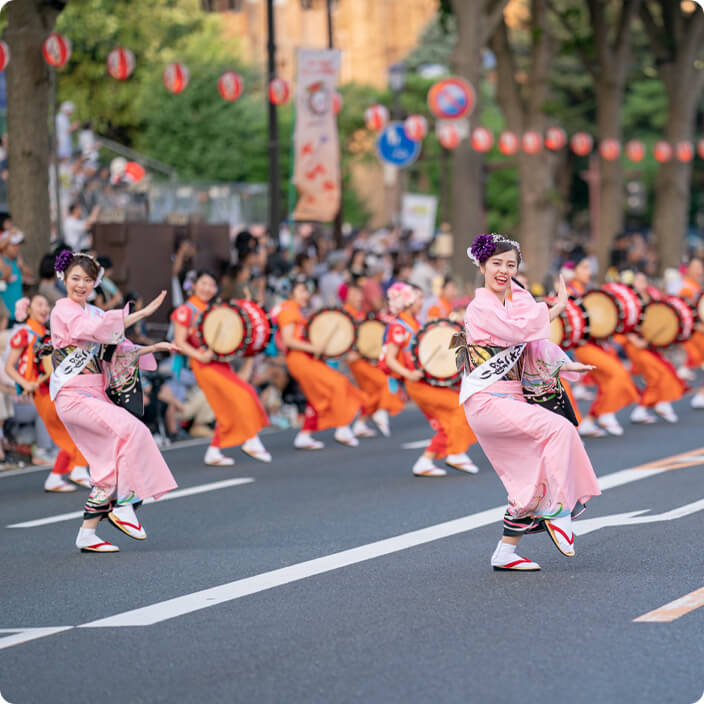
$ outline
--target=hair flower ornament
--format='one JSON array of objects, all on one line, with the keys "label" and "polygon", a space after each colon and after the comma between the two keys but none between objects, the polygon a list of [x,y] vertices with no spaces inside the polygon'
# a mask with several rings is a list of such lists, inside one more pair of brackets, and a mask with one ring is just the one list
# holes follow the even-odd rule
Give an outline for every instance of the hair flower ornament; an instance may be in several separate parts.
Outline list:
[{"label": "hair flower ornament", "polygon": [[517,250],[520,258],[520,246],[518,242],[511,240],[502,234],[492,233],[490,234],[481,234],[476,237],[471,246],[467,250],[467,256],[477,266],[487,261],[494,253],[499,244],[507,244]]},{"label": "hair flower ornament", "polygon": [[70,250],[62,250],[57,256],[55,260],[54,268],[57,273],[57,279],[64,280],[64,273],[73,260],[74,256],[73,252]]}]

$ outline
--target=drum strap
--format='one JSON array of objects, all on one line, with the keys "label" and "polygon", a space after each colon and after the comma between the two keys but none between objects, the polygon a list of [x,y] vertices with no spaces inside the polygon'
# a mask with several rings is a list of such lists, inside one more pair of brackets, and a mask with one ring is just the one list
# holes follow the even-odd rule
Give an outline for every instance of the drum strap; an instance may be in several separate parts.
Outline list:
[{"label": "drum strap", "polygon": [[519,360],[526,346],[525,344],[519,344],[505,349],[497,353],[477,367],[471,373],[463,375],[459,395],[459,405],[463,405],[470,396],[487,388],[492,384],[504,378],[506,374],[510,372]]}]

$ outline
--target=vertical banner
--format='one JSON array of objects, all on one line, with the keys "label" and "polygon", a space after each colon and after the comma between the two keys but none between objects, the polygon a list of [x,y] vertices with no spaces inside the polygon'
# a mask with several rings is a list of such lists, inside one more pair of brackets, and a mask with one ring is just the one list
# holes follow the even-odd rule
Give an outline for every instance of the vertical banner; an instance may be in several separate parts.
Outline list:
[{"label": "vertical banner", "polygon": [[333,97],[336,91],[341,55],[340,50],[297,49],[296,99],[296,120],[294,138],[294,164],[293,181],[298,190],[299,198],[293,214],[294,220],[332,221],[339,210],[341,188],[339,146],[336,118],[333,111]]}]

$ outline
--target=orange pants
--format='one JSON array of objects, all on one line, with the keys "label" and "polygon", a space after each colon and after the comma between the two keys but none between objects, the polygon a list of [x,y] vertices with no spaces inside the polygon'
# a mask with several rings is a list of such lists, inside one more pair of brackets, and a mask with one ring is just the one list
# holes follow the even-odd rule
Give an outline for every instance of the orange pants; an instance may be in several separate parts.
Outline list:
[{"label": "orange pants", "polygon": [[315,428],[310,424],[306,425],[305,430],[323,430],[347,425],[352,422],[362,406],[364,400],[363,395],[347,378],[324,363],[299,350],[289,350],[286,356],[286,362],[289,372],[299,384],[314,414],[309,413],[311,419],[315,417]]},{"label": "orange pants", "polygon": [[632,374],[642,375],[647,387],[642,391],[640,404],[647,407],[651,407],[660,402],[673,401],[679,400],[687,390],[686,384],[680,379],[671,363],[665,359],[658,353],[654,351],[640,348],[627,340],[624,344],[624,349],[632,364]]},{"label": "orange pants", "polygon": [[216,418],[215,432],[211,444],[220,448],[230,447],[240,445],[258,433],[261,429],[269,424],[267,415],[253,387],[240,378],[226,362],[211,362],[205,365],[192,359],[191,365],[196,381],[203,392]]},{"label": "orange pants", "polygon": [[701,366],[704,362],[704,333],[698,331],[694,331],[690,339],[683,343],[683,346],[687,353],[686,366],[691,369],[695,369]]},{"label": "orange pants", "polygon": [[363,358],[348,362],[349,368],[364,396],[364,402],[362,408],[362,414],[367,417],[380,409],[386,410],[392,415],[398,414],[403,408],[403,402],[398,394],[390,390],[387,375],[379,368]]},{"label": "orange pants", "polygon": [[405,384],[408,394],[428,420],[435,433],[427,450],[440,458],[453,454],[465,453],[469,447],[477,441],[476,436],[467,423],[464,408],[458,405],[459,395],[456,389],[434,386],[422,381],[414,382],[406,381]]},{"label": "orange pants", "polygon": [[87,466],[88,462],[78,449],[63,423],[58,417],[55,406],[51,400],[49,390],[39,389],[34,392],[33,397],[36,409],[44,424],[52,440],[61,449],[51,473],[62,474],[70,473],[75,466]]},{"label": "orange pants", "polygon": [[598,416],[609,413],[613,413],[632,403],[640,403],[640,394],[631,377],[619,360],[616,354],[607,351],[593,343],[587,343],[575,349],[575,357],[579,362],[596,366],[590,373],[598,389],[596,398],[589,411],[589,415]]}]

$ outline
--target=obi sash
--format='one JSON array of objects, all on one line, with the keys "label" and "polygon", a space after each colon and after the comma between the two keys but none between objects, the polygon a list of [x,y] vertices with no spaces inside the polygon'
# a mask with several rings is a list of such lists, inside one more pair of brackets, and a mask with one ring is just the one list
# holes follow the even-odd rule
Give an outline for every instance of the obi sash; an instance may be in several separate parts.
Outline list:
[{"label": "obi sash", "polygon": [[500,351],[474,369],[471,373],[463,375],[459,395],[459,405],[463,405],[468,398],[476,393],[484,390],[494,383],[503,379],[517,364],[526,346],[525,342],[524,344],[515,345]]}]

